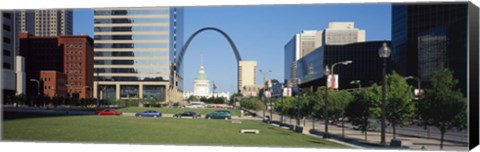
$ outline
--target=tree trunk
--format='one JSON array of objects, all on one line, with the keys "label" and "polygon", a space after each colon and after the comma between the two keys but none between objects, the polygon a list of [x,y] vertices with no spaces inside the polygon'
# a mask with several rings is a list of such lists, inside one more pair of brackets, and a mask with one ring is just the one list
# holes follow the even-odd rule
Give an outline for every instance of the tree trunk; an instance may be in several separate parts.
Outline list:
[{"label": "tree trunk", "polygon": [[342,117],[342,137],[344,138],[345,137],[344,134],[344,129],[345,131],[344,124],[344,117]]},{"label": "tree trunk", "polygon": [[394,122],[392,123],[393,135],[393,139],[396,139],[396,122]]},{"label": "tree trunk", "polygon": [[312,128],[314,131],[315,127],[315,119],[312,115]]},{"label": "tree trunk", "polygon": [[304,116],[303,121],[303,126],[306,126],[306,118]]},{"label": "tree trunk", "polygon": [[442,126],[441,133],[441,137],[440,150],[443,150],[443,146],[444,138],[445,130]]},{"label": "tree trunk", "polygon": [[368,117],[365,117],[364,120],[364,127],[365,137],[365,141],[367,141],[367,137],[368,125]]}]

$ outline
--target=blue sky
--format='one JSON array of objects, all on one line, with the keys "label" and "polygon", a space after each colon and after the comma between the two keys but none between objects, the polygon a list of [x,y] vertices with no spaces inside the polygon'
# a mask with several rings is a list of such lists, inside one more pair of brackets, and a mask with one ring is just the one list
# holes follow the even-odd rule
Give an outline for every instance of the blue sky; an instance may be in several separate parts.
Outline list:
[{"label": "blue sky", "polygon": [[[292,5],[248,6],[225,6],[203,7],[185,7],[184,28],[184,41],[197,30],[206,27],[216,27],[226,32],[232,39],[236,45],[243,60],[257,60],[257,69],[271,70],[272,72],[267,75],[267,79],[274,79],[283,80],[284,46],[296,33],[300,33],[304,30],[321,30],[327,28],[329,22],[340,21],[350,21],[355,22],[355,27],[366,30],[366,41],[391,40],[391,4],[323,4],[321,5]],[[215,82],[218,91],[234,91],[237,83],[237,65],[233,51],[225,38],[218,33],[211,31],[206,31],[196,36],[190,45],[184,57],[184,87],[186,91],[193,91],[193,81],[201,65],[200,54],[202,54],[206,73],[211,81]],[[86,33],[93,37],[93,10],[74,10],[74,34]],[[257,71],[257,84],[263,83],[263,75]]]}]

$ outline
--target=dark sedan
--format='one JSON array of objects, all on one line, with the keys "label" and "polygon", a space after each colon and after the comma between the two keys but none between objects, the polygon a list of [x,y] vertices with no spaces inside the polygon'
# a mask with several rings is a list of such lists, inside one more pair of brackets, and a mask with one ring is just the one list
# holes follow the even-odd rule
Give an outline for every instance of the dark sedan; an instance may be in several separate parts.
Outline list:
[{"label": "dark sedan", "polygon": [[140,117],[156,117],[154,118],[159,117],[160,117],[163,115],[159,112],[154,110],[148,110],[143,112],[137,113],[136,112],[135,116]]},{"label": "dark sedan", "polygon": [[174,114],[174,117],[177,118],[188,117],[197,118],[201,117],[201,115],[195,112],[189,111],[184,111],[186,112]]}]

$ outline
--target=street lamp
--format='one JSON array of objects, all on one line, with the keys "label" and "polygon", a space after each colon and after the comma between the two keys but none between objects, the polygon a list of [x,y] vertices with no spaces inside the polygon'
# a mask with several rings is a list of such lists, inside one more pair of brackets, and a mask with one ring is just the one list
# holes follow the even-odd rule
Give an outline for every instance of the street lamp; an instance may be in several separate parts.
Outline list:
[{"label": "street lamp", "polygon": [[[266,84],[266,76],[267,74],[272,72],[271,70],[265,71],[261,69],[258,71],[261,72],[263,76],[263,82],[265,86]],[[263,110],[263,119],[265,119],[265,115],[267,106],[266,101],[264,101],[265,108]],[[264,90],[264,95],[267,89],[265,87]]]},{"label": "street lamp", "polygon": [[421,81],[418,77],[412,76],[408,76],[404,78],[407,80],[409,79],[413,79],[417,81],[417,88],[419,92],[418,95],[418,97],[422,97],[423,95],[423,91],[421,89]]},{"label": "street lamp", "polygon": [[332,65],[332,69],[331,72],[332,70],[331,74],[334,74],[334,68],[337,64],[341,64],[346,65],[350,64],[353,62],[350,60],[346,60],[348,61],[343,61],[335,63]]},{"label": "street lamp", "polygon": [[386,103],[385,98],[386,88],[386,77],[385,79],[386,74],[386,70],[387,58],[389,58],[391,51],[386,42],[384,42],[382,47],[379,49],[378,54],[379,52],[379,57],[383,59],[382,81],[382,104],[381,123],[381,144],[385,145],[386,144],[385,140],[386,116]]},{"label": "street lamp", "polygon": [[349,83],[351,84],[357,84],[360,90],[361,88],[361,81],[359,80],[354,80]]},{"label": "street lamp", "polygon": [[325,66],[324,75],[326,76],[325,93],[324,102],[325,106],[324,109],[325,129],[325,133],[323,137],[324,138],[329,138],[328,131],[328,122],[329,118],[328,120],[328,114],[327,110],[328,102],[327,95],[328,97],[328,76],[330,75],[330,71],[327,64],[326,66]]}]

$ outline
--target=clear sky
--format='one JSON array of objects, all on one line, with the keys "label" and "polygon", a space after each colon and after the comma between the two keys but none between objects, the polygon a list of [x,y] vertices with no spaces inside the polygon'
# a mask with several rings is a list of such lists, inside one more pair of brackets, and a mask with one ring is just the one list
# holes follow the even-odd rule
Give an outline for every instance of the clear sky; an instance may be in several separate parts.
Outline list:
[{"label": "clear sky", "polygon": [[[217,27],[227,33],[235,43],[243,60],[257,60],[257,69],[269,70],[273,71],[266,75],[266,79],[274,79],[283,80],[284,52],[284,46],[296,33],[300,33],[304,30],[321,30],[327,28],[329,22],[340,21],[350,21],[355,22],[355,28],[366,29],[366,41],[391,40],[391,6],[388,2],[383,4],[345,4],[297,5],[245,6],[224,6],[202,7],[185,7],[184,28],[184,41],[197,30],[206,27]],[[237,80],[237,65],[233,51],[225,38],[218,33],[211,31],[206,31],[196,36],[190,45],[184,57],[184,85],[185,91],[193,91],[193,81],[201,64],[200,56],[202,53],[203,64],[210,81],[214,81],[217,87],[217,91],[235,91]],[[86,33],[93,37],[93,10],[74,10],[74,34]],[[263,75],[257,71],[257,84],[263,83]]]}]

